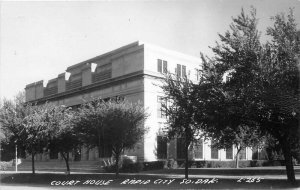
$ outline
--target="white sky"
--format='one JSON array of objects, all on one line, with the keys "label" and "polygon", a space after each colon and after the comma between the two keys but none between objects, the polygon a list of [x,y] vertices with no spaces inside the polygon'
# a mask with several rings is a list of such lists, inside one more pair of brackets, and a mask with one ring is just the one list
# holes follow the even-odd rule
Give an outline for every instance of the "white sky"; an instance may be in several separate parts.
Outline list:
[{"label": "white sky", "polygon": [[264,34],[266,26],[270,26],[271,22],[269,18],[280,12],[288,12],[290,7],[294,7],[294,12],[297,23],[300,23],[300,0],[200,0],[162,1],[151,1],[55,1],[20,1],[16,2],[6,1],[0,2],[0,98],[13,98],[18,92],[23,90],[27,84],[41,80],[49,80],[64,72],[67,67],[133,42],[139,40],[198,57],[200,52],[212,55],[208,46],[214,46],[219,33],[223,34],[228,29],[233,17],[237,16],[243,6],[247,13],[252,5],[257,9],[257,16],[259,20],[259,28]]}]

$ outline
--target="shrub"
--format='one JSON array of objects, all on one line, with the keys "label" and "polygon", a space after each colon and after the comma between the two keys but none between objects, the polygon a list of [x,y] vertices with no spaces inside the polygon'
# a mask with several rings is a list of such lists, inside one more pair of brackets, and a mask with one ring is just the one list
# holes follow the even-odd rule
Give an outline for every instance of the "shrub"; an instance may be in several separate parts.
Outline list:
[{"label": "shrub", "polygon": [[3,171],[7,170],[9,167],[12,167],[12,161],[6,162],[2,162],[1,160],[0,165],[0,170]]},{"label": "shrub", "polygon": [[[120,172],[127,173],[132,173],[139,172],[143,170],[143,163],[138,163],[140,162],[134,163],[130,161],[126,160],[124,163],[124,160],[120,168],[119,169]],[[112,165],[111,165],[103,167],[104,171],[110,173],[115,173],[116,171],[116,165],[114,164]]]},{"label": "shrub", "polygon": [[152,162],[144,162],[143,165],[144,167],[142,168],[146,171],[147,170],[156,170],[163,169],[164,167],[164,161],[154,161]]},{"label": "shrub", "polygon": [[121,162],[122,167],[124,165],[132,164],[135,163],[134,160],[131,160],[133,159],[127,156],[123,156]]},{"label": "shrub", "polygon": [[115,164],[113,165],[108,165],[103,167],[104,171],[110,173],[115,173],[116,171],[116,165]]},{"label": "shrub", "polygon": [[129,163],[125,164],[123,163],[121,170],[121,172],[129,173],[133,173],[142,171],[143,169],[143,165],[144,167],[143,163],[138,162],[136,163]]},{"label": "shrub", "polygon": [[[202,160],[200,161],[189,161],[189,168],[235,168],[235,160],[227,161],[207,161]],[[284,161],[282,160],[277,160],[273,161],[269,160],[239,160],[239,168],[252,167],[271,166],[284,166]],[[182,160],[178,160],[178,164],[180,168],[184,168],[185,166],[184,161]]]}]

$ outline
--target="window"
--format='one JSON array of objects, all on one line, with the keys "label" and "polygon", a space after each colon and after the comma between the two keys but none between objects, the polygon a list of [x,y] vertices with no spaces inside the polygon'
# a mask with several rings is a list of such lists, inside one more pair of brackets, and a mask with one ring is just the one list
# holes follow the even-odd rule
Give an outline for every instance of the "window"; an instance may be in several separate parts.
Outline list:
[{"label": "window", "polygon": [[76,73],[78,74],[72,74],[69,79],[66,83],[66,90],[69,90],[81,87],[82,85],[82,74],[80,73]]},{"label": "window", "polygon": [[226,150],[226,159],[233,159],[233,148],[231,147],[227,149]]},{"label": "window", "polygon": [[164,110],[163,105],[166,105],[166,99],[162,98],[164,97],[158,96],[157,99],[157,117],[160,118],[166,118],[166,115]]},{"label": "window", "polygon": [[184,138],[177,138],[177,147],[176,145],[177,153],[177,159],[184,159],[185,157],[185,143]]},{"label": "window", "polygon": [[187,77],[186,72],[186,66],[182,65],[182,77]]},{"label": "window", "polygon": [[162,60],[158,59],[157,64],[157,71],[161,73],[162,73]]},{"label": "window", "polygon": [[177,73],[177,76],[180,77],[181,77],[181,65],[179,64],[177,64],[177,71],[176,69]]},{"label": "window", "polygon": [[198,82],[200,79],[200,70],[198,69],[196,69],[196,76]]},{"label": "window", "polygon": [[167,157],[167,137],[163,136],[157,136],[157,158],[160,159],[166,159]]},{"label": "window", "polygon": [[166,73],[167,73],[167,61],[163,61],[163,72]]},{"label": "window", "polygon": [[258,147],[253,147],[252,150],[252,160],[258,160],[258,156],[259,152],[258,151]]},{"label": "window", "polygon": [[175,72],[177,75],[177,77],[187,77],[187,75],[186,66],[178,64],[177,65],[177,66],[175,70]]},{"label": "window", "polygon": [[50,159],[58,159],[58,155],[59,153],[58,149],[55,145],[54,143],[50,142],[49,146],[50,152],[49,157],[50,155]]},{"label": "window", "polygon": [[159,59],[157,61],[157,71],[161,73],[167,73],[167,61]]},{"label": "window", "polygon": [[246,149],[244,148],[240,151],[239,156],[240,161],[241,160],[245,160],[246,158]]},{"label": "window", "polygon": [[112,64],[110,63],[107,64],[102,66],[97,67],[95,71],[92,75],[92,81],[95,82],[101,81],[104,80],[111,78],[112,74]]},{"label": "window", "polygon": [[195,159],[203,159],[203,141],[201,138],[194,146],[194,151]]},{"label": "window", "polygon": [[[211,147],[211,159],[218,159],[219,157],[218,153],[218,149],[213,147]],[[211,142],[211,145],[215,144],[214,143],[213,139]]]},{"label": "window", "polygon": [[211,159],[218,159],[218,149],[216,148],[211,148]]}]

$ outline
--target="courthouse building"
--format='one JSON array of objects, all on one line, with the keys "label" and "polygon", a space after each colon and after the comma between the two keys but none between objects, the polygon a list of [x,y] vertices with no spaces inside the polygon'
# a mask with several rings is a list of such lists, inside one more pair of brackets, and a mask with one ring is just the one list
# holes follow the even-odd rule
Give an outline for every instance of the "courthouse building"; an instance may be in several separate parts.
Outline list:
[{"label": "courthouse building", "polygon": [[[139,42],[135,42],[104,54],[71,66],[66,69],[66,72],[59,74],[57,78],[52,79],[47,82],[43,81],[39,81],[26,86],[26,102],[38,102],[42,103],[47,101],[59,105],[74,106],[78,106],[85,100],[97,97],[105,98],[122,97],[129,101],[134,102],[140,101],[147,110],[150,115],[144,125],[149,128],[149,132],[145,136],[141,142],[139,142],[133,150],[127,151],[124,154],[131,156],[136,156],[139,161],[151,161],[162,160],[171,158],[175,159],[184,159],[183,144],[181,139],[177,139],[167,142],[162,129],[166,119],[161,109],[161,103],[162,91],[158,85],[164,73],[170,72],[182,77],[186,75],[190,79],[196,82],[199,76],[198,71],[201,65],[201,59],[152,45]],[[234,160],[235,148],[224,150],[218,150],[210,147],[211,142],[200,140],[200,143],[190,149],[190,158],[196,160]],[[74,160],[99,160],[99,155],[97,149],[88,150],[84,146],[75,151],[71,155]],[[61,159],[54,147],[37,156],[37,160]],[[241,153],[241,159],[252,160],[252,150],[248,148]]]}]

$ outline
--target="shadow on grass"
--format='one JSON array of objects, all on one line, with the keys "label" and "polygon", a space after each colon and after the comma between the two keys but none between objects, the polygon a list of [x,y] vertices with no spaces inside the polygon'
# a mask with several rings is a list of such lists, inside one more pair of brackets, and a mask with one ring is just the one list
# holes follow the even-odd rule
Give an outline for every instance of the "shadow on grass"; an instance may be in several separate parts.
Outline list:
[{"label": "shadow on grass", "polygon": [[[247,182],[247,178],[241,180],[241,178],[231,179],[215,178],[213,181],[213,178],[192,178],[188,180],[180,178],[169,178],[165,176],[155,175],[156,176],[136,175],[120,175],[118,179],[116,179],[114,174],[73,174],[69,175],[61,174],[35,174],[35,175],[25,173],[21,174],[1,174],[1,181],[2,185],[32,186],[57,187],[63,188],[73,186],[71,187],[99,188],[99,186],[111,188],[125,189],[137,189],[141,188],[154,189],[222,189],[274,189],[299,188],[300,180],[297,181],[298,185],[290,186],[286,179],[258,179],[258,176],[252,178],[255,180],[251,182]],[[204,179],[208,180],[204,183]]]}]

